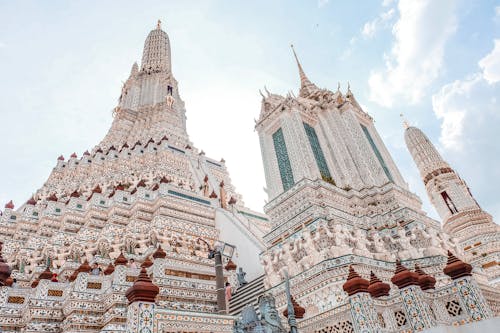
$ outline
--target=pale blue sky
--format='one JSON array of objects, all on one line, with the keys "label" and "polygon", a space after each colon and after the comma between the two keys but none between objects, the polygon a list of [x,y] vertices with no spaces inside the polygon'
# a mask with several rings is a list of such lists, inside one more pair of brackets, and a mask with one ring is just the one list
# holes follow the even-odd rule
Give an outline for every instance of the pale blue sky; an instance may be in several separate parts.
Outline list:
[{"label": "pale blue sky", "polygon": [[68,157],[73,151],[79,155],[99,142],[111,124],[111,111],[116,105],[122,82],[126,79],[134,61],[140,61],[144,39],[159,17],[171,39],[173,58],[173,72],[178,81],[181,95],[186,104],[189,134],[195,145],[214,158],[225,157],[234,183],[250,207],[261,210],[266,196],[258,138],[252,127],[260,111],[260,97],[258,90],[266,85],[270,91],[283,94],[290,90],[297,91],[299,82],[297,71],[289,46],[293,42],[308,77],[319,86],[335,90],[339,81],[344,91],[348,80],[357,99],[375,119],[377,128],[413,191],[420,195],[429,214],[436,218],[436,213],[430,206],[417,171],[404,145],[400,113],[427,133],[443,155],[467,182],[480,204],[496,218],[500,218],[500,202],[497,190],[500,186],[499,110],[500,84],[500,5],[499,1],[431,0],[316,1],[55,1],[0,1],[0,102],[2,155],[0,165],[0,205],[12,199],[17,206],[27,199],[46,179],[60,154]]}]

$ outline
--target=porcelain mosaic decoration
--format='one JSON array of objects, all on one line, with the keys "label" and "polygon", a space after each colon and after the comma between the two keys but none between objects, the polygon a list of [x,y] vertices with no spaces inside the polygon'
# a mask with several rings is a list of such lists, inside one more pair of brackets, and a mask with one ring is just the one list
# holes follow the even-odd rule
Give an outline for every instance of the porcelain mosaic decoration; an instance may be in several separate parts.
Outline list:
[{"label": "porcelain mosaic decoration", "polygon": [[[418,197],[412,193],[376,129],[372,118],[361,108],[349,86],[346,93],[318,88],[306,75],[296,55],[300,81],[300,93],[283,96],[267,91],[262,95],[261,113],[255,125],[260,142],[269,199],[262,214],[248,209],[232,183],[224,159],[212,159],[190,141],[186,128],[186,111],[173,70],[170,39],[159,23],[146,37],[141,64],[134,63],[112,114],[114,122],[103,140],[80,156],[59,157],[46,182],[24,204],[7,203],[0,216],[0,239],[2,246],[0,265],[0,327],[3,332],[271,332],[282,333],[297,328],[301,332],[411,332],[444,325],[460,325],[489,319],[500,314],[499,228],[475,200],[466,184],[442,157],[421,130],[408,125],[403,135],[434,206],[444,224],[427,216]],[[212,248],[220,241],[237,246],[233,257],[224,259],[223,279],[234,287],[226,313],[220,313]],[[290,288],[285,288],[285,276],[289,276]]]}]

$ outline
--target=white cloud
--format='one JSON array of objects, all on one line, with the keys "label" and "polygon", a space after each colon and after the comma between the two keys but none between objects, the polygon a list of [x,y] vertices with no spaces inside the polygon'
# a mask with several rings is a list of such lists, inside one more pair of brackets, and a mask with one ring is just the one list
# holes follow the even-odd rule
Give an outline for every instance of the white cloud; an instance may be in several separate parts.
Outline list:
[{"label": "white cloud", "polygon": [[478,72],[461,80],[457,80],[449,84],[444,85],[432,98],[433,109],[438,118],[442,120],[441,131],[439,140],[442,146],[442,151],[445,158],[460,174],[467,182],[479,203],[490,213],[496,216],[500,216],[500,208],[495,184],[495,180],[500,178],[500,151],[498,143],[498,130],[500,126],[500,114],[498,108],[497,96],[500,96],[500,84],[489,84],[482,73]]},{"label": "white cloud", "polygon": [[383,0],[382,5],[383,7],[387,7],[391,5],[394,1],[395,0]]},{"label": "white cloud", "polygon": [[[439,140],[442,145],[444,154],[451,164],[460,168],[460,173],[467,181],[472,190],[479,189],[475,196],[485,209],[495,216],[500,216],[500,206],[497,199],[494,180],[500,178],[500,169],[494,166],[500,165],[500,145],[498,145],[498,130],[500,126],[500,113],[498,113],[498,96],[500,96],[500,67],[500,39],[493,39],[494,44],[493,49],[478,61],[479,71],[464,78],[445,85],[432,97],[433,110],[437,117],[442,120]],[[496,6],[495,10],[497,18],[500,18],[500,6]]]},{"label": "white cloud", "polygon": [[385,55],[386,64],[384,70],[377,70],[372,72],[369,79],[370,93],[370,99],[383,106],[392,106],[398,98],[411,103],[417,103],[425,93],[425,89],[438,77],[442,66],[445,45],[448,39],[456,30],[455,5],[456,0],[444,0],[440,1],[424,0],[420,1],[400,0],[398,7],[400,17],[393,27],[394,42],[390,53]]},{"label": "white cloud", "polygon": [[432,101],[433,109],[438,119],[442,119],[441,132],[440,140],[444,147],[448,149],[458,150],[462,150],[463,146],[463,138],[464,120],[468,110],[468,105],[463,101],[470,98],[471,92],[482,80],[481,74],[476,74],[463,80],[457,80],[449,84],[444,85],[436,94],[432,96]]},{"label": "white cloud", "polygon": [[387,11],[382,13],[377,17],[371,21],[365,23],[363,27],[361,32],[364,37],[367,38],[372,38],[379,29],[387,26],[388,22],[393,17],[395,12],[394,8],[392,8]]},{"label": "white cloud", "polygon": [[457,80],[442,87],[439,92],[432,96],[432,101],[433,109],[437,117],[442,120],[440,141],[446,149],[451,149],[456,151],[463,150],[466,140],[464,133],[471,122],[477,121],[477,118],[485,115],[489,109],[496,114],[492,106],[496,106],[500,88],[493,84],[500,82],[500,39],[494,39],[494,49],[480,60],[478,64],[482,71],[469,76],[462,80]]},{"label": "white cloud", "polygon": [[340,55],[339,60],[343,61],[348,59],[351,55],[353,51],[353,48],[356,43],[358,39],[355,35],[354,37],[351,38],[349,42],[349,47],[343,51],[344,52]]},{"label": "white cloud", "polygon": [[328,5],[329,0],[318,0],[318,7],[320,8],[326,5],[327,3]]},{"label": "white cloud", "polygon": [[[494,47],[492,51],[479,61],[479,67],[482,69],[484,78],[489,82],[487,83],[493,84],[500,81],[500,39],[494,39]],[[498,10],[499,7],[497,7],[497,12]]]}]

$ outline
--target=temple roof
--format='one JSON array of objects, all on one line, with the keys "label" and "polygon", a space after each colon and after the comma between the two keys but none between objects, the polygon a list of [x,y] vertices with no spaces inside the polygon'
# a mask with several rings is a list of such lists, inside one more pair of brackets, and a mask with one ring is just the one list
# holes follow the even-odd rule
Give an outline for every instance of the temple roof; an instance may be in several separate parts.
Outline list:
[{"label": "temple roof", "polygon": [[381,281],[374,273],[372,270],[370,273],[370,279],[368,288],[368,292],[369,292],[371,296],[375,298],[383,296],[388,296],[389,294],[390,289],[390,285]]},{"label": "temple roof", "polygon": [[130,303],[139,301],[144,302],[149,302],[153,303],[156,297],[159,293],[159,287],[154,284],[151,279],[148,275],[145,267],[143,266],[137,279],[131,287],[126,291],[126,296]]},{"label": "temple roof", "polygon": [[368,292],[369,281],[365,279],[361,278],[361,277],[354,269],[351,264],[351,266],[349,266],[349,273],[347,279],[347,281],[343,284],[343,288],[346,293],[350,296],[361,292]]},{"label": "temple roof", "polygon": [[463,277],[467,276],[471,276],[472,266],[469,264],[464,262],[456,257],[452,252],[448,250],[448,259],[447,264],[443,270],[444,273],[449,276],[453,280]]},{"label": "temple roof", "polygon": [[396,268],[395,273],[391,279],[391,282],[395,285],[401,289],[413,285],[419,286],[419,274],[414,272],[409,271],[406,267],[402,265],[399,259],[396,262]]}]

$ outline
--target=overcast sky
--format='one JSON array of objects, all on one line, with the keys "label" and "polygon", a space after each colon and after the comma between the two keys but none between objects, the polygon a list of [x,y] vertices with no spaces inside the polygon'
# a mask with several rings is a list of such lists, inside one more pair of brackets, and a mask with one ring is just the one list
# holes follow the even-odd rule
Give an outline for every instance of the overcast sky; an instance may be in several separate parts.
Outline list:
[{"label": "overcast sky", "polygon": [[413,192],[419,193],[430,216],[437,217],[429,202],[418,173],[404,144],[400,113],[426,133],[446,159],[468,184],[481,206],[498,220],[500,216],[500,137],[500,115],[498,107],[500,92],[500,9],[498,1],[419,0],[330,1],[326,0],[294,1],[14,1],[0,0],[0,140],[3,146],[0,161],[0,206],[12,199],[17,207],[42,185],[61,154],[67,157],[75,151],[79,156],[103,138],[112,121],[111,110],[116,106],[122,83],[127,78],[134,61],[140,61],[144,40],[160,18],[172,44],[172,65],[182,98],[186,103],[189,135],[194,144],[216,160],[224,157],[235,185],[249,207],[261,211],[265,200],[263,170],[258,138],[252,126],[260,111],[260,90],[265,84],[271,92],[282,94],[299,88],[299,78],[289,45],[293,42],[308,77],[319,86],[335,90],[339,81],[344,92],[348,81],[357,99],[376,122],[376,126]]}]

